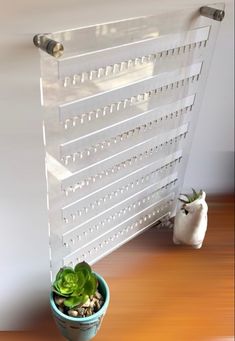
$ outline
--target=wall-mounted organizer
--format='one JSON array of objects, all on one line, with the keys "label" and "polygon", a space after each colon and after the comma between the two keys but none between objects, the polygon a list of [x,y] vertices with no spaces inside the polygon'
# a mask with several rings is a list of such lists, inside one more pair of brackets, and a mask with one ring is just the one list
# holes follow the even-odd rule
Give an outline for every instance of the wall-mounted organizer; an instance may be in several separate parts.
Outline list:
[{"label": "wall-mounted organizer", "polygon": [[48,34],[35,35],[34,42],[41,50],[41,95],[44,115],[43,126],[46,154],[46,168],[48,189],[49,230],[52,280],[60,266],[69,265],[84,260],[91,264],[164,218],[174,216],[190,147],[193,132],[200,105],[211,58],[219,26],[224,14],[224,5],[216,4],[210,7],[190,8],[164,13],[149,17],[136,18]]}]

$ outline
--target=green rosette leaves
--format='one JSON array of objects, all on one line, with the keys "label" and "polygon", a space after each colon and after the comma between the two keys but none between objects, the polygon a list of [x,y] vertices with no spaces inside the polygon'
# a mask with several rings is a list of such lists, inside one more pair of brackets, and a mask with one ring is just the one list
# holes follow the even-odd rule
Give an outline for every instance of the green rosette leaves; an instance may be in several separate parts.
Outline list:
[{"label": "green rosette leaves", "polygon": [[84,303],[84,295],[80,294],[82,295],[74,296],[72,296],[68,298],[64,301],[64,305],[68,307],[68,308],[72,308],[76,306],[81,305]]},{"label": "green rosette leaves", "polygon": [[61,296],[66,298],[63,304],[69,308],[72,308],[84,304],[90,296],[94,295],[97,289],[98,283],[96,276],[92,272],[91,267],[86,262],[82,262],[77,264],[74,269],[70,267],[65,267],[60,269],[56,276],[56,278],[53,284],[52,288],[55,293]]}]

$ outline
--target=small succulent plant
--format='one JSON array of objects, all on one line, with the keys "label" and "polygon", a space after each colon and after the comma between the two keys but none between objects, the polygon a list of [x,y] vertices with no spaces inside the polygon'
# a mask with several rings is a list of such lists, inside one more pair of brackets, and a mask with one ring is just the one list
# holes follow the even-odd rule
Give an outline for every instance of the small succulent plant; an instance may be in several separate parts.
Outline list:
[{"label": "small succulent plant", "polygon": [[192,195],[186,194],[180,194],[180,195],[185,197],[187,199],[185,200],[181,198],[178,199],[185,204],[191,203],[192,202],[198,199],[202,196],[202,190],[201,190],[198,192],[196,192],[196,190],[192,188],[193,193]]},{"label": "small succulent plant", "polygon": [[193,192],[191,195],[187,194],[181,194],[179,195],[184,197],[184,199],[180,198],[179,199],[183,204],[182,208],[185,212],[187,214],[188,212],[185,208],[186,205],[193,202],[201,197],[203,192],[202,191],[201,189],[198,193],[195,189],[192,188],[192,192]]},{"label": "small succulent plant", "polygon": [[86,262],[82,262],[77,264],[74,268],[68,267],[64,267],[60,269],[52,286],[52,289],[56,294],[65,298],[64,305],[69,308],[84,304],[88,300],[90,296],[94,295],[97,289],[98,283],[97,279],[94,273],[93,274],[91,268]]}]

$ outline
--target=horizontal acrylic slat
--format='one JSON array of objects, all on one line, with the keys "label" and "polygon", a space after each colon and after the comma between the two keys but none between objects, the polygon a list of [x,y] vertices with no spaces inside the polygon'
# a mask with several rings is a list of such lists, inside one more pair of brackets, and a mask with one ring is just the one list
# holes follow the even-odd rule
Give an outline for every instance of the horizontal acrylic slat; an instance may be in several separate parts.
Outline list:
[{"label": "horizontal acrylic slat", "polygon": [[173,173],[177,167],[182,157],[182,152],[177,152],[167,157],[163,162],[160,160],[135,171],[128,176],[121,178],[98,191],[92,193],[88,196],[62,208],[63,221],[70,225],[78,220],[81,223],[104,210],[134,193],[132,191],[139,191],[151,184],[151,182],[155,183],[161,179]]},{"label": "horizontal acrylic slat", "polygon": [[153,159],[155,154],[159,160],[173,151],[177,146],[177,144],[188,131],[188,123],[178,128],[170,131],[167,135],[163,134],[150,139],[118,154],[90,167],[80,171],[61,181],[62,190],[64,190],[66,195],[71,194],[76,191],[89,186],[89,190],[94,187],[102,180],[102,187],[104,184],[103,180],[107,177],[109,183],[113,174],[113,178],[116,178],[128,173],[128,170],[132,171],[139,168],[141,165],[146,164],[147,159]]},{"label": "horizontal acrylic slat", "polygon": [[136,215],[116,226],[111,230],[97,239],[96,239],[86,246],[75,251],[69,255],[64,257],[64,265],[71,265],[83,259],[91,263],[95,262],[105,254],[110,252],[122,244],[122,243],[127,241],[146,229],[153,224],[162,217],[170,213],[172,208],[175,196],[174,193],[172,193],[160,201],[159,200],[149,206],[136,214]]},{"label": "horizontal acrylic slat", "polygon": [[123,106],[125,106],[125,100],[127,102],[139,95],[147,93],[152,90],[153,90],[182,81],[184,79],[186,80],[201,73],[202,63],[198,62],[200,63],[193,64],[183,68],[157,75],[141,81],[139,81],[128,86],[119,88],[112,90],[90,97],[69,103],[63,104],[59,106],[61,122],[83,113],[90,112],[99,108],[104,108],[108,107],[107,110],[112,110],[111,105],[118,105],[118,103],[123,101]]},{"label": "horizontal acrylic slat", "polygon": [[[180,114],[187,112],[187,110],[191,108],[194,102],[195,95],[192,95],[175,102],[144,112],[138,115],[117,123],[113,125],[94,132],[65,143],[61,145],[61,158],[66,157],[66,155],[70,155],[81,160],[79,162],[81,165],[83,160],[87,155],[94,160],[95,155],[94,154],[98,152],[100,157],[103,158],[103,152],[109,148],[112,148],[112,153],[114,153],[113,148],[115,148],[118,143],[118,148],[123,148],[123,142],[120,146],[121,141],[127,142],[127,140],[132,139],[133,141],[129,145],[138,143],[139,137],[143,138],[146,134],[146,131],[151,130],[151,134],[156,134],[159,130],[161,131],[163,124],[169,130],[177,124],[174,120],[181,116]],[[126,147],[127,143],[124,144]]]},{"label": "horizontal acrylic slat", "polygon": [[171,182],[167,182],[166,188],[163,187],[163,183],[157,184],[153,184],[140,192],[135,193],[132,197],[130,197],[106,211],[83,224],[64,234],[62,238],[63,238],[64,247],[71,251],[77,248],[83,247],[87,244],[91,243],[91,241],[101,236],[110,230],[124,221],[135,215],[146,208],[150,205],[156,202],[156,200],[172,192],[176,179],[176,175]]},{"label": "horizontal acrylic slat", "polygon": [[103,75],[109,75],[117,72],[117,70],[121,71],[126,69],[131,64],[135,64],[147,62],[153,59],[155,54],[167,51],[172,50],[183,47],[183,48],[189,45],[207,41],[209,34],[210,27],[208,26],[180,33],[160,36],[156,38],[152,38],[141,41],[136,41],[132,43],[117,46],[103,50],[87,53],[81,55],[60,59],[58,62],[59,78],[76,75],[74,79],[73,79],[75,83],[78,79],[82,82],[84,77],[83,72],[90,72],[87,76],[88,79],[100,78]]}]

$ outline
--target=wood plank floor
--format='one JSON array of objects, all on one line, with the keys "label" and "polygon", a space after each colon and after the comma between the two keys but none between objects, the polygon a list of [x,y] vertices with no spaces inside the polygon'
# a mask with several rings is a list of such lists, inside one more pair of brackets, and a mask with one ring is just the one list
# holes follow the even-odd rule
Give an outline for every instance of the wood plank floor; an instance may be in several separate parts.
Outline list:
[{"label": "wood plank floor", "polygon": [[[172,231],[164,232],[153,228],[121,248],[95,265],[94,269],[105,277],[110,286],[111,294],[111,302],[100,332],[94,340],[100,341],[224,341],[234,340],[234,299],[233,295],[234,281],[233,271],[234,261],[234,215],[233,196],[211,198],[209,205],[209,223],[207,235],[202,249],[195,250],[188,247],[176,246],[172,245]],[[0,341],[37,341],[41,340],[50,341],[59,341],[65,340],[58,334],[48,308],[42,315],[41,319],[31,332],[0,332]]]}]

